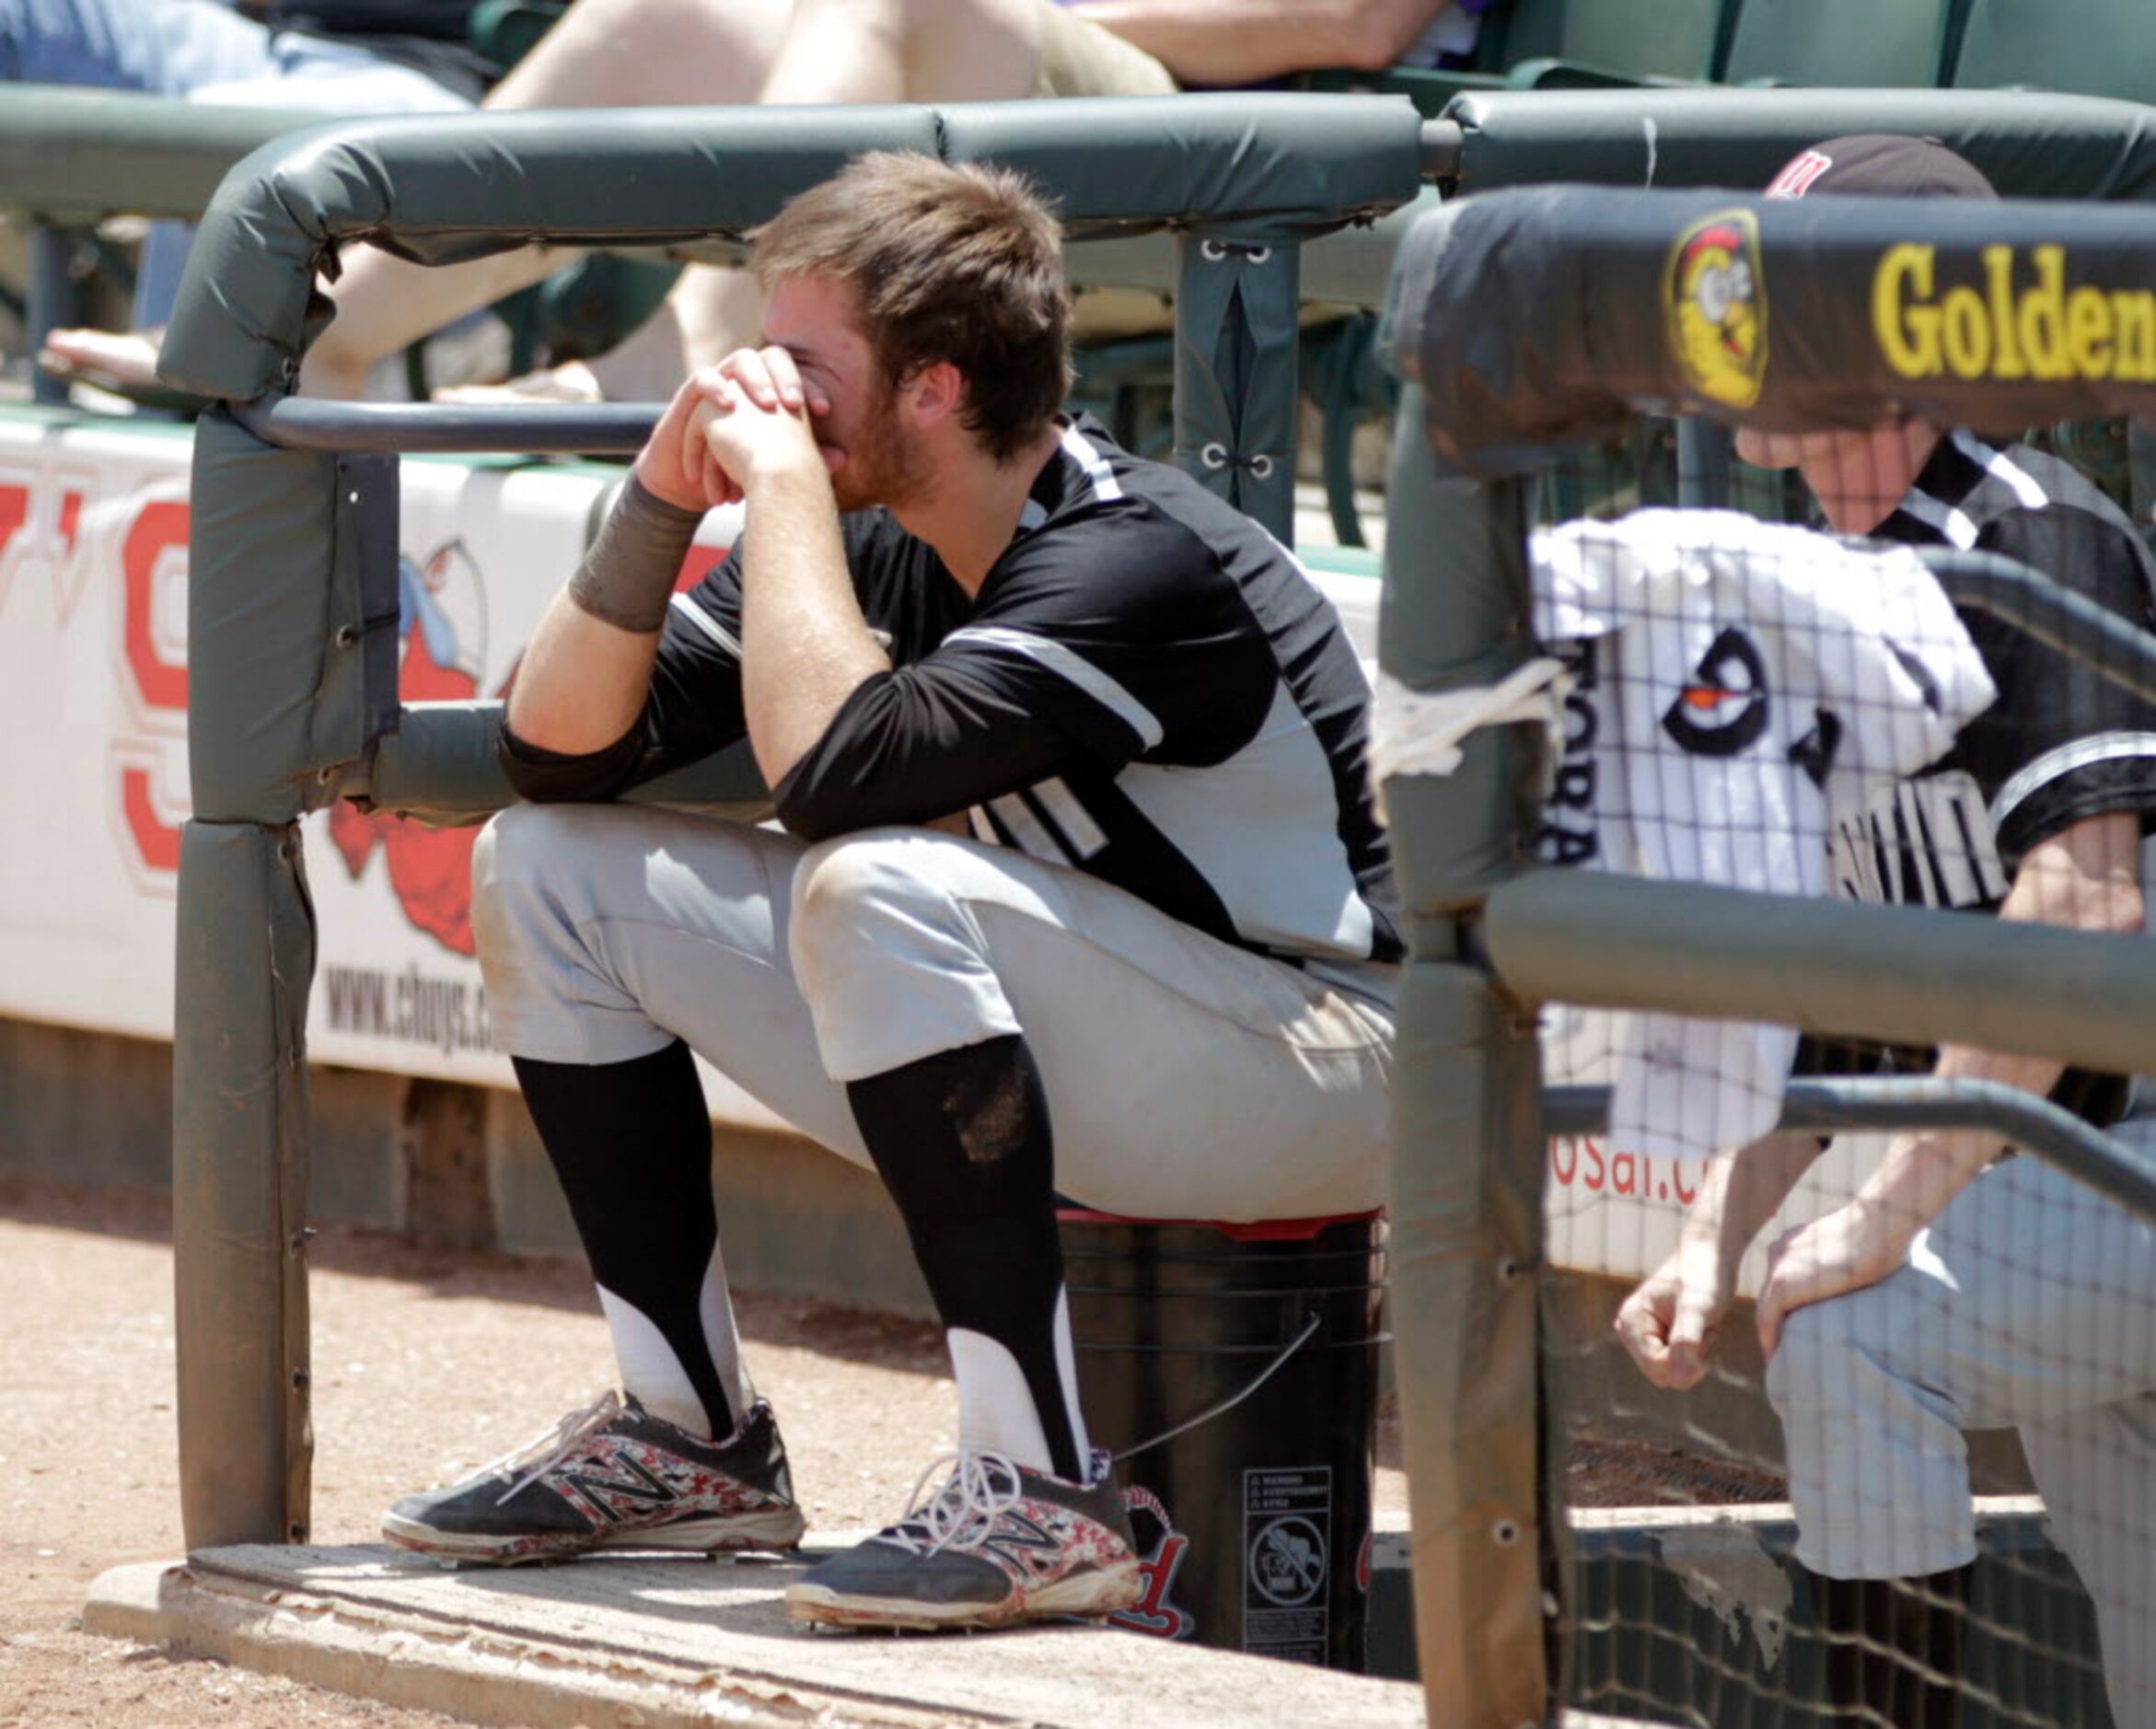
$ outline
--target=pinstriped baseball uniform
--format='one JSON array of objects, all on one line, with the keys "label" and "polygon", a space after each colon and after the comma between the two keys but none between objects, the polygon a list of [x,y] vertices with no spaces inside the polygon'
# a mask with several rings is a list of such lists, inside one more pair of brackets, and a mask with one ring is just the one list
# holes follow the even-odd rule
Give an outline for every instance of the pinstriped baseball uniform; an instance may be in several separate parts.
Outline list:
[{"label": "pinstriped baseball uniform", "polygon": [[[1783,1422],[1803,1563],[1835,1578],[1921,1577],[1967,1563],[1976,1554],[1963,1429],[2017,1426],[2057,1536],[2097,1605],[2113,1710],[2120,1724],[2156,1723],[2156,1230],[2030,1156],[2009,1159],[1976,1179],[1917,1239],[1907,1264],[1884,1282],[1791,1313],[1768,1387]],[[1947,907],[1996,907],[2027,850],[2083,818],[2114,812],[2156,813],[2156,712],[2082,664],[1985,613],[1962,614],[2000,690],[1998,700],[1915,786],[1921,797],[1883,803],[1837,837],[1834,867],[1843,893]],[[1879,536],[2014,556],[2149,630],[2152,621],[2150,557],[2129,522],[2094,486],[2054,458],[1956,433],[1944,439]],[[2102,1121],[2125,1103],[2118,1080],[2069,1072],[2054,1097]]]}]

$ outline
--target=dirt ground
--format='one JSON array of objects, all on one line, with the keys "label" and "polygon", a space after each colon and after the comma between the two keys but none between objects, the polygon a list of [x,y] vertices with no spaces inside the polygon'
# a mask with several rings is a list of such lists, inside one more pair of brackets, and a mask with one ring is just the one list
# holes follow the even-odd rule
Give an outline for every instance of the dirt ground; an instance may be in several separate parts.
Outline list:
[{"label": "dirt ground", "polygon": [[[215,1722],[221,1729],[367,1724],[372,1729],[415,1729],[453,1721],[83,1634],[79,1610],[96,1576],[120,1562],[177,1559],[181,1552],[176,1464],[169,1211],[163,1200],[0,1177],[0,1478],[17,1494],[17,1515],[0,1529],[0,1729],[161,1729]],[[579,1267],[567,1262],[450,1251],[388,1235],[327,1228],[315,1242],[311,1287],[315,1402],[314,1539],[328,1544],[375,1541],[377,1515],[395,1497],[496,1458],[609,1384],[611,1356],[592,1289]],[[797,1488],[813,1527],[881,1525],[896,1515],[920,1468],[950,1432],[956,1411],[939,1339],[930,1325],[750,1293],[739,1300],[753,1374],[782,1415]],[[1380,1507],[1405,1505],[1395,1436],[1381,1435]],[[921,1445],[894,1451],[886,1437],[911,1434]]]}]

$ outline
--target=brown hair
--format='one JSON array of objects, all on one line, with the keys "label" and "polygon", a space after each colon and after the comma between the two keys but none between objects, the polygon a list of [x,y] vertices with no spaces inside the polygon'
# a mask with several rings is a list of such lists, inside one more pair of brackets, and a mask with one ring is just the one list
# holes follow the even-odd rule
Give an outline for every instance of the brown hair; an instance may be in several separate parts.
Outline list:
[{"label": "brown hair", "polygon": [[1009,460],[1058,412],[1072,382],[1069,293],[1062,269],[1060,226],[1024,177],[1000,167],[948,164],[914,153],[874,152],[856,158],[835,177],[790,199],[777,216],[753,233],[755,275],[763,288],[793,276],[841,280],[855,291],[862,331],[888,378],[901,382],[927,365],[947,360],[965,377],[968,393],[961,421],[997,461]]}]

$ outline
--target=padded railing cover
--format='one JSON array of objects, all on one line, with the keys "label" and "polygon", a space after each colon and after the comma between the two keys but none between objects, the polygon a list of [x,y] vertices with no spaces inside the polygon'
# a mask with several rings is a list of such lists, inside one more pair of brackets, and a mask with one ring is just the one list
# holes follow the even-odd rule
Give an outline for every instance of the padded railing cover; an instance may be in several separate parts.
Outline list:
[{"label": "padded railing cover", "polygon": [[266,146],[236,165],[208,208],[163,352],[167,380],[212,398],[244,401],[286,386],[328,304],[313,292],[314,273],[345,243],[365,238],[417,261],[451,262],[543,239],[659,245],[741,231],[864,148],[910,148],[957,161],[994,159],[1030,172],[1076,229],[1214,228],[1254,239],[1306,238],[1403,204],[1418,193],[1420,119],[1406,100],[1281,94],[1157,98],[931,107],[560,110],[405,118],[330,124]]},{"label": "padded railing cover", "polygon": [[2019,425],[2150,411],[2156,394],[2156,208],[2070,202],[1802,198],[1556,187],[1514,190],[1458,201],[1420,220],[1397,260],[1390,315],[1393,360],[1423,388],[1430,441],[1440,459],[1484,476],[1523,472],[1547,460],[1550,444],[1614,432],[1637,411],[1698,412],[1777,430],[1866,425],[1898,409],[1946,424]]},{"label": "padded railing cover", "polygon": [[0,206],[34,211],[55,219],[89,222],[111,215],[192,217],[203,210],[231,167],[249,153],[284,135],[324,122],[319,111],[217,106],[148,95],[52,86],[10,85],[0,107]]},{"label": "padded railing cover", "polygon": [[1463,127],[1460,191],[1569,180],[1641,187],[1720,185],[1745,190],[1761,189],[1798,149],[1832,136],[1873,132],[1932,135],[1971,158],[2006,196],[2117,199],[2148,196],[2156,184],[2156,110],[2124,101],[2050,93],[1956,90],[1661,88],[1473,93],[1456,98],[1445,113]]}]

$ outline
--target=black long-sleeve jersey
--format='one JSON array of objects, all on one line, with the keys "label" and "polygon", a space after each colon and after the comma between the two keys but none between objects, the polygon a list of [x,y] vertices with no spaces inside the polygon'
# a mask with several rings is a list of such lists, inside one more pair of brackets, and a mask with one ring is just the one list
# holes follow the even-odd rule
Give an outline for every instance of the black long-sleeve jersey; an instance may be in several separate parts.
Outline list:
[{"label": "black long-sleeve jersey", "polygon": [[[1837,876],[1857,898],[1959,907],[1997,905],[2027,851],[2084,818],[2111,812],[2134,812],[2146,833],[2156,821],[2156,708],[2104,678],[2096,667],[1985,611],[1969,608],[1960,614],[2000,692],[1990,707],[1963,729],[1953,749],[1898,795],[1837,838]],[[1874,533],[1874,539],[2001,553],[2029,565],[2146,631],[2156,627],[2156,593],[2150,557],[2130,522],[2095,486],[2063,461],[2026,447],[1996,447],[1965,431],[1942,438],[1909,492]]]},{"label": "black long-sleeve jersey", "polygon": [[[1999,690],[1991,706],[1963,728],[1951,752],[1843,827],[1835,838],[1832,868],[1841,889],[1854,898],[1971,910],[1996,909],[2029,850],[2092,816],[2132,812],[2146,834],[2156,822],[2156,708],[2102,676],[2095,667],[1988,612],[1969,608],[1959,613]],[[2000,553],[2023,563],[2145,630],[2156,628],[2156,592],[2150,556],[2130,521],[2096,487],[2065,462],[2025,446],[1996,447],[1965,431],[1942,438],[1908,493],[1873,534],[1876,539]],[[2054,1100],[2101,1124],[2116,1120],[2130,1094],[2125,1079],[2069,1068],[2051,1092]],[[1807,1041],[1797,1061],[1798,1073],[1869,1071],[1876,1047]],[[1904,1071],[1929,1068],[1933,1053],[1902,1049],[1888,1060]]]},{"label": "black long-sleeve jersey", "polygon": [[[774,793],[781,821],[807,839],[968,813],[975,836],[1090,873],[1223,940],[1295,962],[1393,961],[1400,957],[1385,835],[1374,818],[1364,769],[1369,685],[1336,611],[1291,554],[1250,520],[1177,470],[1124,453],[1095,422],[1079,420],[1035,482],[1014,540],[970,600],[933,551],[880,508],[841,518],[845,553],[866,623],[887,645],[893,667],[863,682]],[[527,796],[604,798],[737,741],[746,730],[740,686],[739,551],[692,589],[674,597],[643,716],[617,748],[536,772],[535,755],[510,742],[504,759]]]}]

